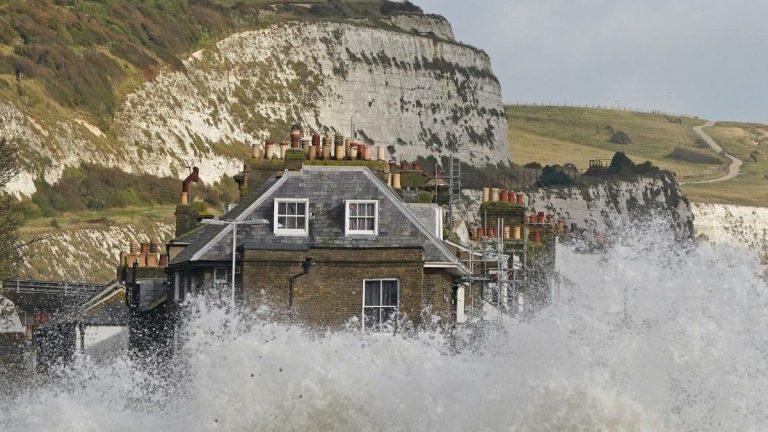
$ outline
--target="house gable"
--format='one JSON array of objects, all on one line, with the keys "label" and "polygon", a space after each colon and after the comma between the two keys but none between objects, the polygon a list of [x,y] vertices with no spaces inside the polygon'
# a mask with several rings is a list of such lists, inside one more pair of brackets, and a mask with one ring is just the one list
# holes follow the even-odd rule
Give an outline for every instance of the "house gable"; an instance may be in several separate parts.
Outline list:
[{"label": "house gable", "polygon": [[[259,195],[249,197],[224,217],[237,220],[254,219],[266,219],[270,221],[269,225],[242,226],[238,228],[238,242],[249,242],[265,249],[283,247],[287,245],[305,246],[311,248],[372,248],[423,247],[426,262],[463,269],[461,264],[442,243],[407,207],[394,192],[371,171],[363,167],[305,167],[300,171],[288,171]],[[231,227],[209,226],[203,234],[173,262],[178,264],[184,260],[197,261],[224,261],[231,256]],[[275,236],[274,231],[274,199],[292,199],[308,199],[309,233],[305,236]],[[356,234],[347,235],[345,229],[347,200],[374,200],[378,202],[378,230],[376,235]]]}]

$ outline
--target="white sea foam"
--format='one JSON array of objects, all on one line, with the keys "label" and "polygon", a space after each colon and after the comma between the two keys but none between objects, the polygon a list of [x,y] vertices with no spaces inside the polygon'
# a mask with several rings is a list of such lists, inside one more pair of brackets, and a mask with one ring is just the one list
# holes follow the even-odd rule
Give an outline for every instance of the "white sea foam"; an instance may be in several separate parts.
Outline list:
[{"label": "white sea foam", "polygon": [[455,353],[442,335],[428,332],[409,336],[362,336],[351,331],[318,334],[276,323],[255,322],[233,337],[224,325],[229,318],[222,310],[202,308],[191,321],[181,361],[186,371],[174,384],[164,383],[123,357],[99,366],[81,358],[64,379],[25,391],[21,396],[0,403],[4,415],[0,429],[15,431],[172,431],[367,430],[660,431],[755,431],[768,429],[768,361],[768,290],[756,273],[753,252],[724,246],[681,247],[667,234],[632,233],[602,256],[579,255],[562,246],[559,259],[562,273],[574,283],[554,304],[529,321],[507,324],[504,332],[480,351]]}]

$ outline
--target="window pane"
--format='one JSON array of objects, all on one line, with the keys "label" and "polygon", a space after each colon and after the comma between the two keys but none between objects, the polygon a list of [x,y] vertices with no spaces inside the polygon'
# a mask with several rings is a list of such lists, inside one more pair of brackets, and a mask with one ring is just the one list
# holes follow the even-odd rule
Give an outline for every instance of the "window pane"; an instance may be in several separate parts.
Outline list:
[{"label": "window pane", "polygon": [[352,217],[357,216],[358,212],[357,214],[358,205],[355,203],[350,203],[349,206],[349,216]]},{"label": "window pane", "polygon": [[398,302],[398,281],[382,281],[382,290],[383,294],[382,305],[389,306],[397,306]]},{"label": "window pane", "polygon": [[297,215],[306,215],[306,208],[305,210],[306,204],[302,202],[296,204],[297,210]]},{"label": "window pane", "polygon": [[286,214],[289,215],[296,215],[296,210],[297,204],[294,202],[290,202],[288,203],[287,204],[287,210]]},{"label": "window pane", "polygon": [[397,308],[381,308],[381,323],[387,326],[395,326],[397,317]]},{"label": "window pane", "polygon": [[286,220],[287,218],[284,216],[279,216],[278,219],[279,228],[286,228],[287,223]]},{"label": "window pane", "polygon": [[366,213],[364,213],[368,216],[374,216],[375,212],[374,210],[375,206],[373,203],[372,203],[364,205],[366,206]]},{"label": "window pane", "polygon": [[286,213],[286,203],[281,202],[279,203],[278,204],[278,215],[285,215]]},{"label": "window pane", "polygon": [[302,229],[302,231],[305,227],[305,218],[304,216],[296,217],[297,229]]},{"label": "window pane", "polygon": [[365,284],[365,300],[364,302],[365,306],[378,306],[381,304],[380,291],[380,281],[367,281]]},{"label": "window pane", "polygon": [[373,218],[369,218],[365,220],[366,222],[365,229],[369,231],[374,231],[375,229],[375,222]]},{"label": "window pane", "polygon": [[215,281],[226,281],[227,277],[227,269],[223,268],[215,268],[214,273],[214,277]]},{"label": "window pane", "polygon": [[289,217],[288,220],[288,228],[291,229],[297,229],[297,221],[296,217]]},{"label": "window pane", "polygon": [[381,312],[381,308],[364,308],[364,326],[366,330],[377,331],[380,326]]}]

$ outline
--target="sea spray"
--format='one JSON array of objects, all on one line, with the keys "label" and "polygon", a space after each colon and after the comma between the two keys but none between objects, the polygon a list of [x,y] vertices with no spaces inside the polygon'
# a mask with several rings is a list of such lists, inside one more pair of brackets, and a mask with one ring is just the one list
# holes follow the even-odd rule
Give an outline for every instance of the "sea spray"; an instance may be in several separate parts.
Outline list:
[{"label": "sea spray", "polygon": [[58,380],[40,385],[2,403],[1,430],[112,431],[392,430],[637,431],[743,431],[768,429],[768,361],[768,290],[758,274],[754,252],[734,247],[680,244],[660,227],[619,237],[603,254],[586,255],[561,246],[557,254],[562,275],[571,282],[550,307],[523,321],[505,320],[504,328],[484,344],[483,351],[454,351],[447,335],[429,332],[400,335],[362,335],[352,330],[319,333],[295,326],[227,314],[226,310],[201,303],[185,326],[182,351],[168,366],[170,381],[123,356],[98,365],[82,357]]}]

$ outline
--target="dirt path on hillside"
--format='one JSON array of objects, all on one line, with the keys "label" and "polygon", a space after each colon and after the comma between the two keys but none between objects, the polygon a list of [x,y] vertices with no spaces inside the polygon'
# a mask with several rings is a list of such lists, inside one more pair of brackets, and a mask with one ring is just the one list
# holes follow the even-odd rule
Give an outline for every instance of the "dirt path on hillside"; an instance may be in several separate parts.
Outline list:
[{"label": "dirt path on hillside", "polygon": [[725,152],[722,147],[715,142],[712,138],[703,131],[703,128],[713,126],[717,123],[713,121],[710,121],[701,126],[696,126],[691,129],[700,137],[716,152],[724,155],[731,160],[731,162],[728,167],[728,171],[724,176],[713,179],[700,181],[684,182],[680,185],[689,184],[700,184],[726,181],[736,177],[739,173],[741,167],[743,163],[743,161]]}]

